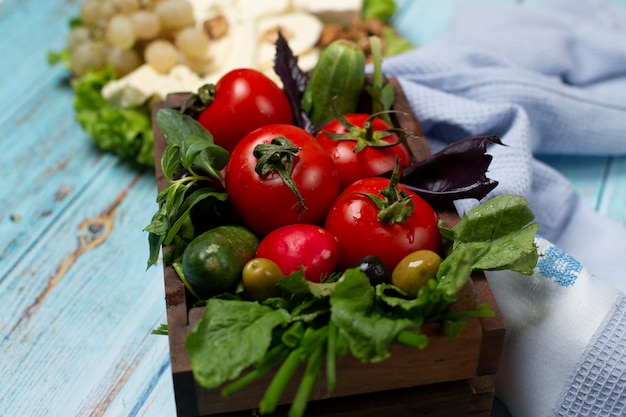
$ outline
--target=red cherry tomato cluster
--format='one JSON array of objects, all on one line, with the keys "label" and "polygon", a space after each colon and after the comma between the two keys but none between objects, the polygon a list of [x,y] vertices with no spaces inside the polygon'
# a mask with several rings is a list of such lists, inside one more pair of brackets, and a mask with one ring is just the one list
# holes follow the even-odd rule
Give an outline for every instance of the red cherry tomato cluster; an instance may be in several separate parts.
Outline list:
[{"label": "red cherry tomato cluster", "polygon": [[409,253],[424,249],[441,252],[441,239],[437,225],[438,217],[432,207],[414,193],[379,175],[411,164],[410,153],[389,125],[376,115],[362,114],[340,115],[321,129],[317,137],[293,125],[291,109],[284,93],[273,81],[254,70],[242,69],[227,74],[217,83],[214,102],[198,116],[198,121],[212,133],[216,143],[232,152],[224,172],[226,188],[232,206],[245,225],[261,238],[256,257],[271,260],[285,276],[302,269],[307,280],[318,282],[334,272],[357,265],[362,258],[375,255],[390,269]]}]

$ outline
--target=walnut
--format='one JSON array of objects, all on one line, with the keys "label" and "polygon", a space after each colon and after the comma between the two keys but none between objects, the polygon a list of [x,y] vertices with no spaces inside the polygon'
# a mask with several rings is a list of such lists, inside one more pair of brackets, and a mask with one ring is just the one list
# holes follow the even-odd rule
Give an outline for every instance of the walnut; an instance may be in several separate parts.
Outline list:
[{"label": "walnut", "polygon": [[203,28],[211,40],[218,40],[222,38],[227,35],[229,28],[228,22],[225,16],[221,14],[205,21],[203,25]]}]

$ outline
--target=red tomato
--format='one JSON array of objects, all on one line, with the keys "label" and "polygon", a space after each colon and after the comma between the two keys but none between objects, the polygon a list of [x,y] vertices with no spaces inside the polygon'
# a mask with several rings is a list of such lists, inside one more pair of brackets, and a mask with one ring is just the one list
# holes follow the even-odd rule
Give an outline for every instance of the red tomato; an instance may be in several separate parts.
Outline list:
[{"label": "red tomato", "polygon": [[[411,157],[405,145],[399,142],[398,136],[392,132],[384,132],[391,127],[381,118],[359,113],[342,116],[346,120],[335,119],[324,126],[317,136],[318,140],[329,152],[338,168],[341,178],[341,185],[342,189],[361,178],[377,176],[384,173],[393,171],[397,156],[401,168],[410,165]],[[342,138],[333,139],[325,133],[340,134]],[[354,151],[356,146],[365,146],[359,152]],[[387,143],[398,143],[393,146],[388,146]]]},{"label": "red tomato", "polygon": [[[296,126],[275,124],[262,127],[246,135],[233,150],[226,168],[225,182],[230,201],[237,212],[250,229],[262,236],[279,227],[295,223],[322,224],[329,208],[339,193],[339,175],[331,158],[311,134]],[[294,149],[290,176],[297,191],[294,191],[276,170],[261,175],[255,171],[258,160],[254,153],[258,145],[265,145],[285,139]],[[287,169],[289,165],[286,160],[282,160],[277,165]]]},{"label": "red tomato", "polygon": [[252,130],[265,125],[275,123],[282,123],[289,124],[293,123],[292,111],[286,95],[272,80],[257,70],[243,68],[233,70],[222,76],[215,86],[215,96],[213,101],[198,117],[198,122],[206,128],[213,136],[215,144],[231,151],[239,140]]},{"label": "red tomato", "polygon": [[256,257],[270,259],[279,266],[285,276],[302,269],[307,280],[320,283],[321,278],[327,277],[334,271],[338,258],[338,246],[336,238],[328,231],[319,226],[307,224],[293,224],[274,230],[261,240],[256,253]]},{"label": "red tomato", "polygon": [[382,197],[381,190],[389,186],[390,180],[379,177],[358,180],[341,193],[329,211],[324,227],[338,238],[339,246],[339,257],[338,268],[343,269],[348,268],[367,255],[377,256],[391,271],[405,255],[418,250],[428,249],[439,253],[441,249],[441,238],[438,226],[438,216],[432,207],[421,198],[401,185],[398,186],[398,190],[405,192],[414,204],[414,209],[405,221],[386,224],[379,220],[379,209],[365,193]]}]

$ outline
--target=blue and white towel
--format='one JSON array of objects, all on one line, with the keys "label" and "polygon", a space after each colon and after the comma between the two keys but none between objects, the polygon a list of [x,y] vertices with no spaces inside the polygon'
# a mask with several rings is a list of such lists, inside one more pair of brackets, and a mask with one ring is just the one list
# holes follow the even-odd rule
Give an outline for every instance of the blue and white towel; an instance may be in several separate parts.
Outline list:
[{"label": "blue and white towel", "polygon": [[[526,196],[541,228],[537,240],[543,255],[533,276],[527,277],[505,272],[487,274],[508,326],[501,370],[496,379],[497,395],[515,417],[568,416],[626,416],[626,228],[587,207],[564,176],[534,158],[538,154],[626,155],[626,9],[600,0],[558,0],[541,5],[474,3],[460,9],[443,36],[411,52],[385,61],[384,73],[398,78],[433,150],[470,135],[497,134],[508,147],[494,147],[488,151],[495,156],[488,175],[500,183],[492,194],[513,193]],[[477,202],[459,201],[457,208],[465,211]]]}]

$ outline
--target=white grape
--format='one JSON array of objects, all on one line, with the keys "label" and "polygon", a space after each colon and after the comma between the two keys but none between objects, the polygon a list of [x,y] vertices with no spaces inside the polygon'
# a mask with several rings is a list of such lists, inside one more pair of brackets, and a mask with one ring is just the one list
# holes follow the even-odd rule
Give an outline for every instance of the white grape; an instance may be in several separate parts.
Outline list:
[{"label": "white grape", "polygon": [[127,49],[133,46],[136,40],[134,25],[132,21],[127,15],[117,14],[110,19],[107,26],[105,36],[108,43],[113,46],[123,49]]},{"label": "white grape", "polygon": [[94,25],[98,23],[101,18],[101,6],[99,0],[88,0],[82,4],[79,15],[82,22],[89,25]]},{"label": "white grape", "polygon": [[168,30],[176,31],[188,26],[190,26],[194,24],[193,10],[191,4],[185,0],[165,0],[158,3],[155,7],[155,11],[158,15],[164,28]]},{"label": "white grape", "polygon": [[101,18],[105,20],[105,21],[109,19],[116,14],[116,9],[113,3],[107,0],[101,0],[100,3],[100,12]]},{"label": "white grape", "polygon": [[140,5],[138,0],[112,0],[112,4],[117,12],[125,14],[130,14],[140,9]]},{"label": "white grape", "polygon": [[75,75],[80,76],[85,74],[90,70],[100,70],[105,64],[104,49],[97,47],[92,41],[86,41],[76,47],[71,56],[71,63],[72,71]]},{"label": "white grape", "polygon": [[146,48],[144,52],[144,60],[160,73],[168,73],[171,68],[178,63],[178,51],[172,43],[165,40],[159,39],[151,42]]},{"label": "white grape", "polygon": [[159,17],[155,12],[147,10],[139,10],[131,15],[131,19],[133,23],[135,32],[137,38],[143,40],[149,40],[157,37],[161,30],[161,23]]},{"label": "white grape", "polygon": [[122,49],[114,47],[107,52],[107,62],[113,69],[118,76],[121,77],[131,72],[141,65],[142,61],[138,53],[133,49]]},{"label": "white grape", "polygon": [[75,49],[76,47],[90,39],[90,32],[88,28],[84,26],[78,26],[70,30],[66,40],[68,52],[69,50],[71,54]]},{"label": "white grape", "polygon": [[193,59],[202,59],[206,54],[207,49],[209,45],[209,38],[204,32],[193,27],[187,27],[178,32],[175,38],[175,46],[187,57]]}]

